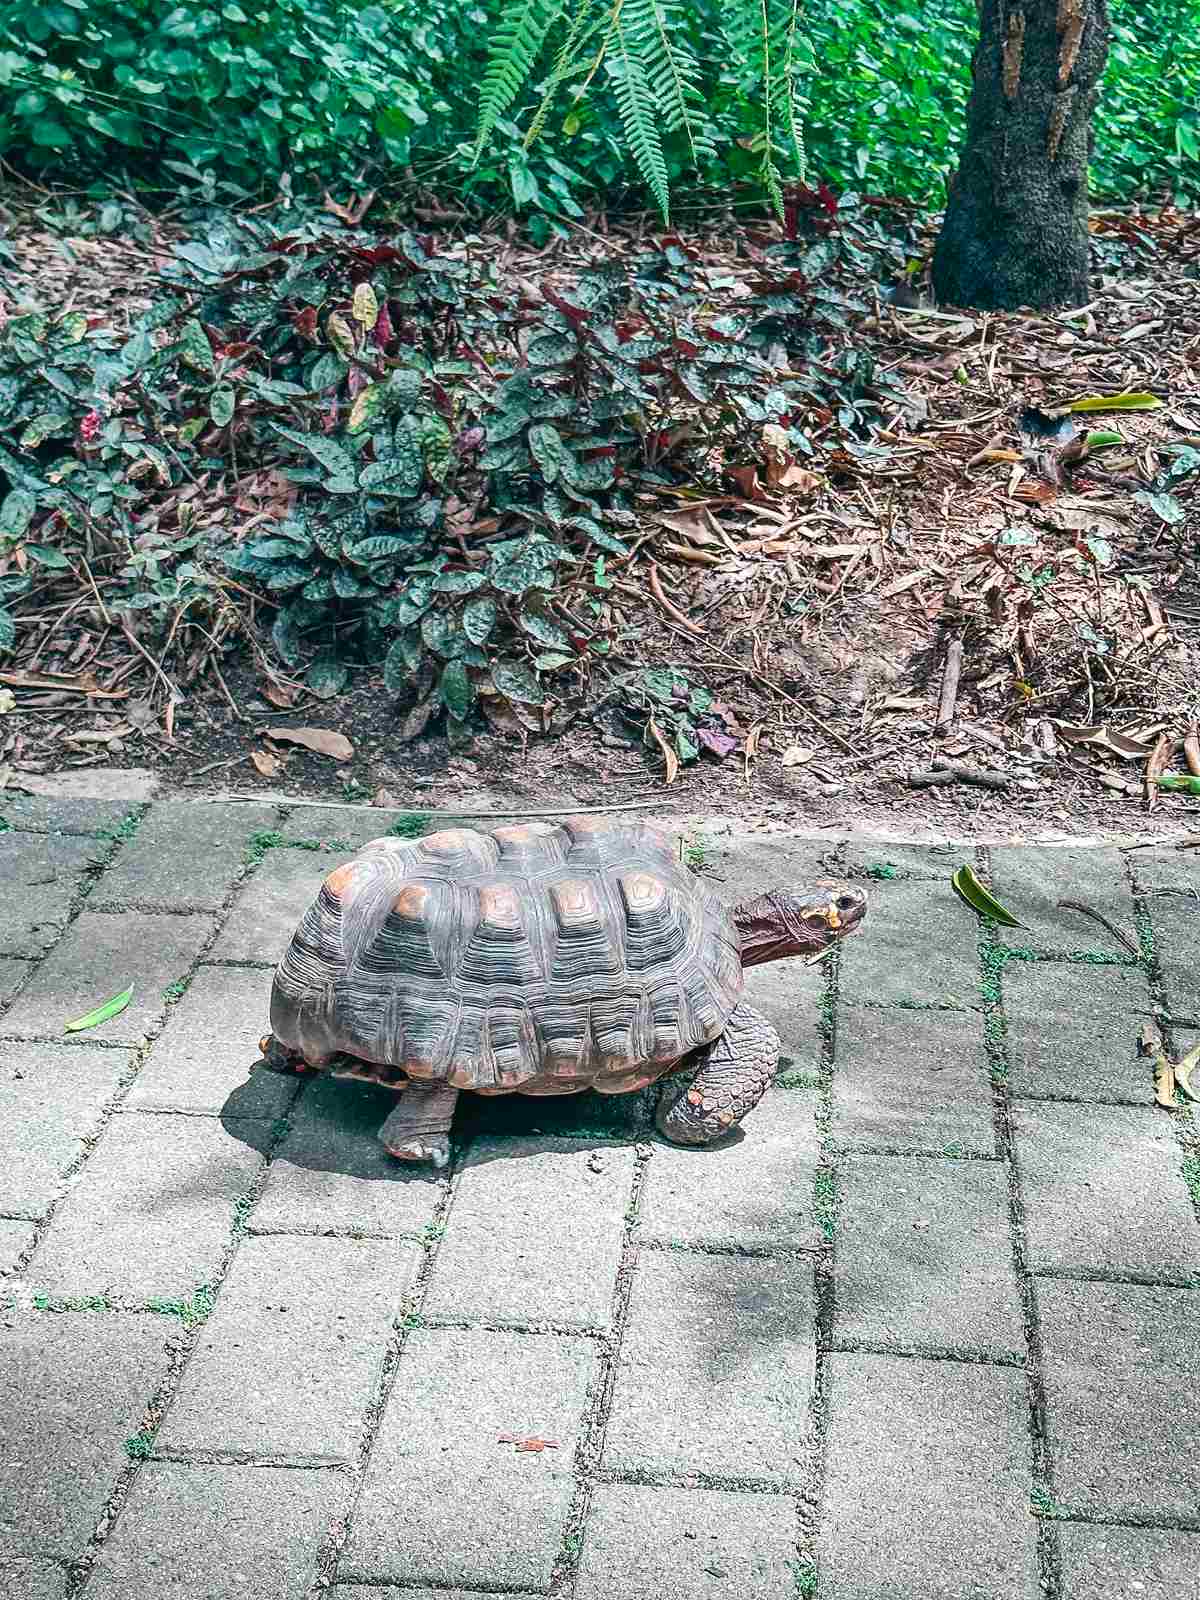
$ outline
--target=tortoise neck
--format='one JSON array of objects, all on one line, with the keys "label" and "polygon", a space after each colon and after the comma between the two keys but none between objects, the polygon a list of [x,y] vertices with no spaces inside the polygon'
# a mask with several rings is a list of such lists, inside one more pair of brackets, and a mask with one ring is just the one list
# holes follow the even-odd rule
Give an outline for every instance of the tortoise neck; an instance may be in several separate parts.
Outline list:
[{"label": "tortoise neck", "polygon": [[788,957],[797,953],[797,943],[774,897],[768,893],[735,906],[732,916],[740,937],[741,963],[744,968]]}]

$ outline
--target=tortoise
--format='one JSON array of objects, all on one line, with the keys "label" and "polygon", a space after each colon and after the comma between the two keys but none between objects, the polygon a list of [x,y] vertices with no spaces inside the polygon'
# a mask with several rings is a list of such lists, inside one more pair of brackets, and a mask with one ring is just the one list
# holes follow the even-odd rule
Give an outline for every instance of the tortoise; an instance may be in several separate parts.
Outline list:
[{"label": "tortoise", "polygon": [[867,909],[863,890],[830,881],[763,894],[729,910],[678,859],[670,837],[651,824],[580,816],[566,822],[446,829],[413,841],[379,838],[328,875],[302,920],[273,979],[269,1035],[260,1042],[265,1065],[280,1072],[319,1070],[394,1088],[400,1097],[379,1131],[384,1146],[397,1159],[447,1164],[452,1116],[459,1093],[543,1095],[633,1092],[679,1070],[679,1078],[661,1098],[656,1123],[668,1141],[705,1145],[729,1133],[759,1101],[777,1071],[781,1041],[771,1023],[743,1000],[744,968],[784,957],[820,952],[859,926]]}]

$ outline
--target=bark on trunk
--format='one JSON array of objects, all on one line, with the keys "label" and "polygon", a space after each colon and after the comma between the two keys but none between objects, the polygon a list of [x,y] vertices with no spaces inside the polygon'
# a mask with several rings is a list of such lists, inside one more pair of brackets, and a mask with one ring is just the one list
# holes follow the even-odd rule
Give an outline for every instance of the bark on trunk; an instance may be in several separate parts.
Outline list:
[{"label": "bark on trunk", "polygon": [[1088,299],[1087,169],[1091,142],[1091,119],[1108,51],[1108,0],[979,0],[980,37],[973,60],[973,81],[963,153],[950,187],[946,216],[933,258],[933,286],[940,301],[982,309],[1081,305]]}]

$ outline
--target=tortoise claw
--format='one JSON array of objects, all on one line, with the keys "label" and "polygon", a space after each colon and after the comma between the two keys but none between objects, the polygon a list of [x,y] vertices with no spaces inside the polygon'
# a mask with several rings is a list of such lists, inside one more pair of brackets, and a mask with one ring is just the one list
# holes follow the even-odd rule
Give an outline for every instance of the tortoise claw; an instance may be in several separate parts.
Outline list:
[{"label": "tortoise claw", "polygon": [[391,1155],[400,1160],[415,1162],[429,1161],[435,1169],[441,1170],[448,1165],[450,1157],[450,1144],[448,1135],[431,1135],[424,1137],[415,1137],[402,1143],[385,1146]]}]

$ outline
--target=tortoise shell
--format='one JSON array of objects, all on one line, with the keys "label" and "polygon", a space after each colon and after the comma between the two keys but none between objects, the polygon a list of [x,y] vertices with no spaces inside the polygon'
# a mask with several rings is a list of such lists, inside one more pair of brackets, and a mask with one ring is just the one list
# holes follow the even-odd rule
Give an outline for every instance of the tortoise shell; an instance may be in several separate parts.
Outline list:
[{"label": "tortoise shell", "polygon": [[590,1087],[618,1093],[654,1080],[683,1056],[721,1033],[743,990],[739,937],[729,913],[678,861],[669,836],[647,824],[577,818],[558,826],[547,823],[440,831],[416,841],[377,839],[329,875],[304,917],[274,978],[270,1022],[276,1038],[310,1065],[395,1086],[410,1078],[484,1092],[571,1093]]}]

